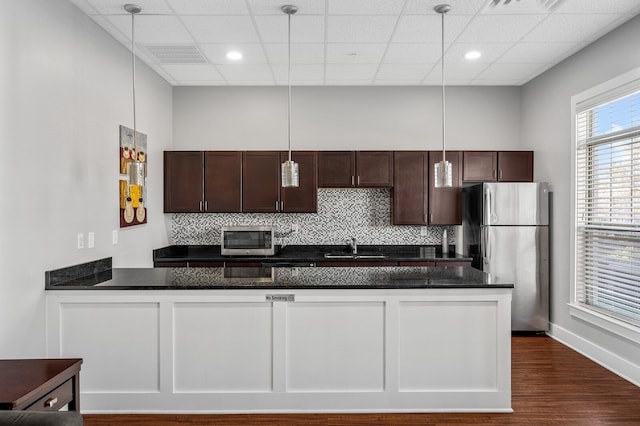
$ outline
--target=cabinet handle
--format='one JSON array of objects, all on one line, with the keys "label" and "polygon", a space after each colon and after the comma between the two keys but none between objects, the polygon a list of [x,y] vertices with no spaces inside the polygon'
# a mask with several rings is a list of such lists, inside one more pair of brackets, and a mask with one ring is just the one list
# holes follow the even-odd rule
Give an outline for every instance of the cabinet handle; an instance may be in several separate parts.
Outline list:
[{"label": "cabinet handle", "polygon": [[204,204],[204,211],[208,211],[208,201],[205,201]]},{"label": "cabinet handle", "polygon": [[359,187],[360,183],[360,177],[358,174],[357,179],[357,184]]},{"label": "cabinet handle", "polygon": [[502,179],[503,177],[503,172],[501,168],[499,171],[499,179]]},{"label": "cabinet handle", "polygon": [[428,223],[428,219],[427,214],[424,214],[424,220],[425,224]]},{"label": "cabinet handle", "polygon": [[282,201],[280,201],[280,210],[283,211],[284,211],[284,202]]},{"label": "cabinet handle", "polygon": [[58,402],[58,398],[57,397],[53,397],[53,398],[48,399],[44,402],[44,406],[47,408],[51,408],[52,407]]},{"label": "cabinet handle", "polygon": [[496,169],[493,169],[492,175],[493,177],[493,179],[497,179],[497,176]]},{"label": "cabinet handle", "polygon": [[275,204],[275,211],[278,212],[279,210],[279,203],[276,199]]},{"label": "cabinet handle", "polygon": [[354,180],[354,176],[352,174],[351,179],[351,186],[355,186]]},{"label": "cabinet handle", "polygon": [[199,203],[199,211],[202,212],[203,210],[203,203],[201,200]]},{"label": "cabinet handle", "polygon": [[430,221],[428,222],[433,223],[433,215],[431,212],[430,217]]}]

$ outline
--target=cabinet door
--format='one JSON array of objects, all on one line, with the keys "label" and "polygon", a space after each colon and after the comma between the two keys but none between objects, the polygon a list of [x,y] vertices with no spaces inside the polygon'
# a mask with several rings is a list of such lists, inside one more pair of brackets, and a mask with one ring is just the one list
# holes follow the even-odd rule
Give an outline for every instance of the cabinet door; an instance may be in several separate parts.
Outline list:
[{"label": "cabinet door", "polygon": [[324,188],[349,188],[355,186],[355,169],[356,163],[355,156],[355,152],[351,151],[320,151],[318,154],[318,179],[319,187]]},{"label": "cabinet door", "polygon": [[396,151],[394,154],[394,185],[392,193],[392,220],[395,225],[427,225],[427,205],[428,201],[427,194],[428,182],[429,178],[428,171],[428,153],[424,151]]},{"label": "cabinet door", "polygon": [[242,153],[239,151],[209,151],[204,153],[204,211],[209,212],[241,212],[242,174]]},{"label": "cabinet door", "polygon": [[279,198],[280,183],[279,185],[280,157],[279,152],[269,151],[248,151],[243,153],[242,182],[242,200],[243,212],[278,212],[280,207]]},{"label": "cabinet door", "polygon": [[[429,188],[429,224],[448,225],[462,224],[462,152],[458,151],[446,151],[446,158],[452,165],[452,180],[453,186],[450,188],[435,188],[433,179],[430,179]],[[442,160],[442,151],[431,151],[429,154],[429,173],[430,177],[434,176],[436,163]]]},{"label": "cabinet door", "polygon": [[533,182],[533,151],[500,151],[498,154],[498,181],[505,182]]},{"label": "cabinet door", "polygon": [[385,188],[393,186],[393,151],[356,151],[356,185],[359,187],[380,187]]},{"label": "cabinet door", "polygon": [[463,162],[464,166],[463,173],[463,181],[473,181],[492,182],[497,180],[498,153],[494,151],[465,151],[463,155]]},{"label": "cabinet door", "polygon": [[164,212],[198,212],[202,211],[203,205],[203,166],[202,153],[198,151],[164,151]]},{"label": "cabinet door", "polygon": [[[294,152],[292,154],[292,160],[299,165],[299,188],[281,188],[282,212],[306,213],[312,213],[317,212],[317,192],[318,184],[317,161],[317,152]],[[280,155],[280,164],[288,159],[288,152],[282,152]]]}]

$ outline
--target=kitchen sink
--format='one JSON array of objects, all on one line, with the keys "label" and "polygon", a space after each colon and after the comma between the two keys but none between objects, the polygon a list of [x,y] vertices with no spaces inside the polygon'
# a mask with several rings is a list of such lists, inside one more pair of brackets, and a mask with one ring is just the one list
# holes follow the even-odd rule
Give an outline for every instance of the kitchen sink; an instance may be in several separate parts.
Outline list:
[{"label": "kitchen sink", "polygon": [[387,257],[383,254],[351,254],[341,252],[337,253],[325,253],[323,258],[332,259],[383,259]]}]

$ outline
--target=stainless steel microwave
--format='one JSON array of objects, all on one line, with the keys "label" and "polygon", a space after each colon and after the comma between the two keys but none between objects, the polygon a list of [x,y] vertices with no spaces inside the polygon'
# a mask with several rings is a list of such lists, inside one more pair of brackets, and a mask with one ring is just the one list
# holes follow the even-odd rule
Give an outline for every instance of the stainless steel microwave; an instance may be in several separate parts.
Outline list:
[{"label": "stainless steel microwave", "polygon": [[275,255],[274,242],[274,235],[275,231],[274,226],[223,226],[221,236],[221,255]]}]

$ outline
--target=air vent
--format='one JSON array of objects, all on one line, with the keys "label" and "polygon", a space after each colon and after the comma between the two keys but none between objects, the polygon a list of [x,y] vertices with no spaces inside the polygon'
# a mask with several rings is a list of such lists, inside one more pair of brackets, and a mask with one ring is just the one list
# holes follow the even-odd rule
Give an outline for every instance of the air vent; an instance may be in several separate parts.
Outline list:
[{"label": "air vent", "polygon": [[143,48],[160,63],[163,64],[202,64],[208,62],[196,46],[190,45],[147,45]]}]

